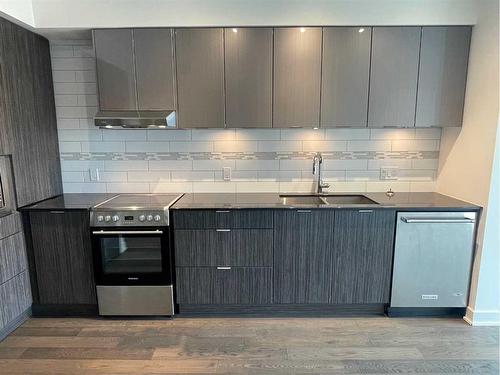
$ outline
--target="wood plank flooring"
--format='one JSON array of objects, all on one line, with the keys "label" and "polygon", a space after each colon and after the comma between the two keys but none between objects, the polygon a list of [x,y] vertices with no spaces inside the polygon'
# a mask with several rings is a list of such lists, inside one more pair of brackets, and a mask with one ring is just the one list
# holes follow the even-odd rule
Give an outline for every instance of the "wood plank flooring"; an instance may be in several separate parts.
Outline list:
[{"label": "wood plank flooring", "polygon": [[171,320],[57,319],[32,318],[0,343],[0,374],[243,374],[443,374],[499,374],[499,327],[471,327],[459,319],[425,318],[385,318],[381,317],[351,318],[178,318]]}]

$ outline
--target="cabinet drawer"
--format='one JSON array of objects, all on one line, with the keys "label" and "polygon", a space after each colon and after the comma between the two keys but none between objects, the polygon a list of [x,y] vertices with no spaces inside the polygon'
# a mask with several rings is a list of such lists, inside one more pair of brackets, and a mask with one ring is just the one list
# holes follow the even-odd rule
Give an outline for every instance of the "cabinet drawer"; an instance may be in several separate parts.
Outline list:
[{"label": "cabinet drawer", "polygon": [[25,251],[24,236],[22,232],[18,232],[18,233],[1,240],[0,241],[0,284],[3,283],[27,269],[27,260]]},{"label": "cabinet drawer", "polygon": [[233,228],[246,228],[250,229],[257,228],[273,228],[273,218],[272,211],[268,210],[179,210],[174,212],[174,228],[179,229],[192,229]]},{"label": "cabinet drawer", "polygon": [[207,230],[175,230],[175,244],[176,266],[182,266],[272,266],[273,256],[273,231],[270,229],[211,229]]},{"label": "cabinet drawer", "polygon": [[10,236],[22,230],[21,217],[19,213],[16,212],[9,215],[0,218],[0,239]]},{"label": "cabinet drawer", "polygon": [[28,309],[31,305],[32,299],[28,271],[25,271],[6,282],[7,283],[0,284],[0,329],[6,326],[16,319],[22,313]]},{"label": "cabinet drawer", "polygon": [[250,304],[255,305],[268,304],[272,303],[272,267],[181,267],[176,269],[177,273],[177,302],[180,304]]}]

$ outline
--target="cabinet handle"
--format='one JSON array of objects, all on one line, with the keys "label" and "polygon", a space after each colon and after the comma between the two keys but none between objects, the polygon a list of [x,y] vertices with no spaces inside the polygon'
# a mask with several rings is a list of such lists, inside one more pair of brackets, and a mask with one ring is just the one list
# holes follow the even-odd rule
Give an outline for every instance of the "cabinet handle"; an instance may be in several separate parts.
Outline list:
[{"label": "cabinet handle", "polygon": [[217,232],[229,232],[232,230],[230,229],[216,229]]},{"label": "cabinet handle", "polygon": [[372,210],[358,210],[359,213],[371,213],[374,211]]},{"label": "cabinet handle", "polygon": [[231,267],[225,266],[219,266],[218,265],[217,270],[231,270]]},{"label": "cabinet handle", "polygon": [[230,211],[228,210],[217,210],[216,213],[230,213]]},{"label": "cabinet handle", "polygon": [[419,218],[401,217],[401,220],[406,223],[475,223],[475,219],[463,218]]},{"label": "cabinet handle", "polygon": [[62,211],[50,211],[51,214],[63,214],[66,212]]},{"label": "cabinet handle", "polygon": [[300,213],[310,213],[313,211],[309,210],[298,210],[295,212]]}]

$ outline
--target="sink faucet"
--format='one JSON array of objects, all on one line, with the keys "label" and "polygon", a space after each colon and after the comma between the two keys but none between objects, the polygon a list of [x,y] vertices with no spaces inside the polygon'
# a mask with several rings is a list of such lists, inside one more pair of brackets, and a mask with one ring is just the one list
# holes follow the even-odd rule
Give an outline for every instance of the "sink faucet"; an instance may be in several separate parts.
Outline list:
[{"label": "sink faucet", "polygon": [[313,159],[313,175],[317,174],[315,193],[320,194],[324,194],[323,189],[329,188],[331,186],[327,183],[322,182],[321,171],[321,166],[323,161],[321,153],[317,152],[314,156]]}]

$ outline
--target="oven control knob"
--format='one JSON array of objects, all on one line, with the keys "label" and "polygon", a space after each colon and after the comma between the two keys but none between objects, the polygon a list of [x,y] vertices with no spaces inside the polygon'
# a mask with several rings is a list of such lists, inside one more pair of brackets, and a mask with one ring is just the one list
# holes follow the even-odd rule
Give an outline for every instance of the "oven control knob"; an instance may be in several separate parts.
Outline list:
[{"label": "oven control knob", "polygon": [[106,217],[105,215],[105,221],[108,222],[111,220],[111,216],[107,215]]},{"label": "oven control knob", "polygon": [[112,217],[112,219],[114,222],[118,222],[119,220],[119,216],[115,215]]},{"label": "oven control knob", "polygon": [[161,220],[161,216],[159,215],[155,215],[154,218],[155,221],[159,222]]},{"label": "oven control knob", "polygon": [[144,221],[145,221],[146,218],[145,215],[141,215],[138,217],[139,221],[143,222]]},{"label": "oven control knob", "polygon": [[104,219],[104,217],[102,215],[98,215],[100,216],[97,216],[97,220],[98,222],[102,222]]},{"label": "oven control knob", "polygon": [[153,216],[152,215],[148,215],[147,218],[148,221],[152,221],[153,220]]}]

